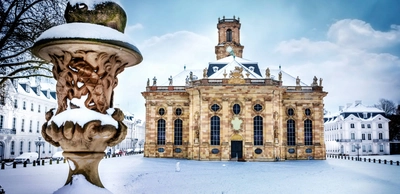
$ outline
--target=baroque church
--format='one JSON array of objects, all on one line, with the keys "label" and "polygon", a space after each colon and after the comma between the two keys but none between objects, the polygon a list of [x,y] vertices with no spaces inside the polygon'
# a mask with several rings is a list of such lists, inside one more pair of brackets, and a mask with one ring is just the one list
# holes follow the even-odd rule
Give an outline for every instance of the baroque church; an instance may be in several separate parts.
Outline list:
[{"label": "baroque church", "polygon": [[142,94],[145,99],[146,113],[146,131],[144,157],[165,158],[182,158],[209,161],[215,160],[220,161],[234,160],[243,161],[268,161],[289,160],[326,159],[326,155],[324,139],[323,99],[328,93],[323,91],[322,80],[315,77],[310,79],[311,85],[304,84],[299,77],[295,78],[281,69],[260,68],[257,62],[242,58],[244,46],[240,42],[240,18],[229,18],[218,19],[218,43],[215,47],[216,61],[211,62],[201,70],[185,70],[174,77],[169,77],[169,83],[159,86],[155,77],[152,83],[148,80],[146,90]]}]

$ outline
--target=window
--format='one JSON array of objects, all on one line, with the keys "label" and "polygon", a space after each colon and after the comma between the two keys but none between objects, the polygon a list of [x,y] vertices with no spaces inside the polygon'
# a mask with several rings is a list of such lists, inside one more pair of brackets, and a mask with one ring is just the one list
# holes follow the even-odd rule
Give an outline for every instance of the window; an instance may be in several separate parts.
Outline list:
[{"label": "window", "polygon": [[23,152],[23,141],[21,141],[20,144],[20,154],[24,153]]},{"label": "window", "polygon": [[160,108],[158,112],[160,116],[163,116],[165,113],[165,109],[164,108]]},{"label": "window", "polygon": [[177,108],[175,111],[175,114],[178,116],[182,115],[182,109],[181,108]]},{"label": "window", "polygon": [[365,124],[361,124],[361,128],[365,128]]},{"label": "window", "polygon": [[368,140],[371,140],[371,134],[368,134]]},{"label": "window", "polygon": [[28,145],[28,152],[31,152],[31,142],[29,140]]},{"label": "window", "polygon": [[160,145],[165,145],[165,121],[164,119],[160,119],[159,121],[158,119],[157,132],[157,144]]},{"label": "window", "polygon": [[352,152],[355,152],[355,145],[352,145]]},{"label": "window", "polygon": [[34,107],[32,106],[34,106],[32,102],[31,105],[31,111],[34,111]]},{"label": "window", "polygon": [[378,128],[382,128],[382,124],[380,124],[382,123],[378,124]]},{"label": "window", "polygon": [[311,115],[311,111],[308,107],[306,110],[305,108],[305,114],[306,116],[310,116]]},{"label": "window", "polygon": [[350,128],[355,128],[355,126],[352,122],[350,125]]},{"label": "window", "polygon": [[14,116],[13,120],[12,129],[15,130],[16,128],[16,118]]},{"label": "window", "polygon": [[365,111],[363,114],[363,118],[366,119],[367,117],[367,113]]},{"label": "window", "polygon": [[22,119],[21,126],[21,132],[24,132],[24,119]]},{"label": "window", "polygon": [[362,140],[365,140],[365,134],[362,134]]},{"label": "window", "polygon": [[14,108],[18,108],[18,100],[16,98],[14,101]]},{"label": "window", "polygon": [[287,113],[289,116],[293,116],[294,114],[294,110],[291,108],[290,107],[287,111]]},{"label": "window", "polygon": [[233,110],[232,108],[234,114],[236,115],[240,113],[240,105],[238,104],[234,104],[233,106]]},{"label": "window", "polygon": [[38,105],[38,113],[42,112],[41,111],[40,108],[41,110],[41,106],[39,105]]},{"label": "window", "polygon": [[32,132],[32,120],[30,120],[29,132]]},{"label": "window", "polygon": [[257,112],[261,111],[263,107],[261,106],[263,105],[257,104],[255,105],[254,105],[253,109]]},{"label": "window", "polygon": [[311,145],[313,144],[312,139],[313,138],[312,135],[312,121],[308,119],[304,121],[304,128],[305,132],[304,130],[305,145]]},{"label": "window", "polygon": [[365,152],[366,152],[366,146],[364,145],[362,145],[362,151]]},{"label": "window", "polygon": [[26,110],[26,103],[27,102],[23,101],[23,110]]},{"label": "window", "polygon": [[254,131],[254,145],[263,145],[263,118],[261,116],[257,116],[253,118],[254,125],[253,123]]},{"label": "window", "polygon": [[379,133],[379,139],[383,139],[383,133]]},{"label": "window", "polygon": [[218,104],[214,104],[211,106],[211,110],[215,112],[218,112],[216,111],[220,110],[220,106]]},{"label": "window", "polygon": [[371,128],[371,124],[367,124],[367,128]]},{"label": "window", "polygon": [[40,127],[39,121],[37,121],[37,133],[39,133],[39,125]]},{"label": "window", "polygon": [[351,139],[354,140],[355,138],[355,133],[351,133]]},{"label": "window", "polygon": [[380,147],[380,152],[383,152],[384,150],[384,148],[382,144],[378,147]]},{"label": "window", "polygon": [[368,151],[371,152],[372,152],[372,145],[368,145]]},{"label": "window", "polygon": [[13,141],[11,141],[11,148],[10,152],[11,150],[10,154],[13,155],[15,154],[15,142]]},{"label": "window", "polygon": [[0,115],[0,129],[4,128],[3,127],[3,124],[4,116],[2,115]]},{"label": "window", "polygon": [[2,96],[0,96],[0,103],[1,105],[5,105],[5,98]]},{"label": "window", "polygon": [[211,121],[210,126],[211,130],[210,131],[211,141],[211,145],[220,145],[220,118],[217,116],[213,116],[212,118],[211,116]]},{"label": "window", "polygon": [[287,145],[292,146],[296,144],[295,141],[295,121],[291,119],[287,121]]},{"label": "window", "polygon": [[182,145],[182,120],[180,119],[176,119],[174,123],[174,145]]},{"label": "window", "polygon": [[51,144],[49,142],[48,151],[49,149],[48,153],[51,153]]},{"label": "window", "polygon": [[230,29],[229,28],[226,32],[226,42],[232,42],[232,30]]}]

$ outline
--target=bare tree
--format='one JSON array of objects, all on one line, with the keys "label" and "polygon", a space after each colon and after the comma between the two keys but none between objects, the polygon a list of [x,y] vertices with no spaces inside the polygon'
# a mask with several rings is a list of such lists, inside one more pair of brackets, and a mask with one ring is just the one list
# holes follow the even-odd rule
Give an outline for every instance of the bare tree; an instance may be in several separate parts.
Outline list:
[{"label": "bare tree", "polygon": [[396,114],[396,108],[397,108],[394,102],[386,99],[381,98],[383,99],[380,99],[378,104],[374,105],[375,107],[380,109],[385,112],[386,115],[391,115]]},{"label": "bare tree", "polygon": [[1,0],[0,3],[0,87],[4,86],[4,83],[9,79],[13,79],[31,77],[37,76],[52,77],[50,65],[44,61],[32,55],[30,52],[31,47],[36,39],[46,30],[56,25],[64,23],[63,13],[65,6],[65,0]]}]

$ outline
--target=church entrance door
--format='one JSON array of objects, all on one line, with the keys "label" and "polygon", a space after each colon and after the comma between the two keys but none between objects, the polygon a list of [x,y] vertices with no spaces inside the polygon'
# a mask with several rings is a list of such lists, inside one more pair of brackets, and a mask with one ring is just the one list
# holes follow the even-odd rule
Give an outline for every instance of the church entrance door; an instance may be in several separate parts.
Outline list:
[{"label": "church entrance door", "polygon": [[238,159],[243,157],[242,154],[243,150],[242,141],[231,141],[231,158],[234,158],[238,157]]}]

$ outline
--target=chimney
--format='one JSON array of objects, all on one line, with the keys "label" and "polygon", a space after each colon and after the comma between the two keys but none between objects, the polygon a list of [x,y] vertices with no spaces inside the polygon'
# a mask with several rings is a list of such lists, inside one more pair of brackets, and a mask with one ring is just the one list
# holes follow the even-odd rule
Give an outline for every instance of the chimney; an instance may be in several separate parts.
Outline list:
[{"label": "chimney", "polygon": [[357,106],[363,103],[362,102],[361,100],[356,100],[355,102],[355,106]]}]

